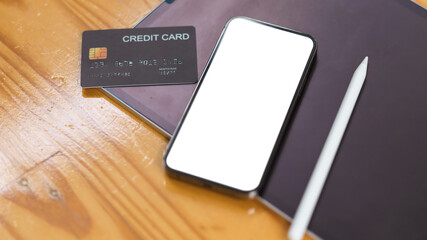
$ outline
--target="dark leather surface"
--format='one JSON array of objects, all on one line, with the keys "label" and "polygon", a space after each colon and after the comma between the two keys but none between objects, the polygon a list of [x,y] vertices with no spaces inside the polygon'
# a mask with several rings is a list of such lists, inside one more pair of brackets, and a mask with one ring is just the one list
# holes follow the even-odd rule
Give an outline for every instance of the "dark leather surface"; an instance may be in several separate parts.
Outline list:
[{"label": "dark leather surface", "polygon": [[[310,0],[303,1],[291,0],[218,0],[214,1],[190,0],[178,0],[170,4],[163,4],[137,27],[156,26],[177,26],[192,25],[196,27],[199,77],[205,65],[224,25],[229,18],[240,15],[251,17],[307,33],[315,37],[318,43],[318,52],[305,89],[269,177],[260,195],[292,218],[354,71],[365,56],[369,56],[368,75],[339,150],[309,229],[321,237],[327,239],[427,239],[427,154],[427,12],[409,1],[401,0],[367,0],[353,1],[331,0],[320,1]],[[113,93],[169,132],[172,133],[183,112],[195,85],[184,85],[108,89]]]}]

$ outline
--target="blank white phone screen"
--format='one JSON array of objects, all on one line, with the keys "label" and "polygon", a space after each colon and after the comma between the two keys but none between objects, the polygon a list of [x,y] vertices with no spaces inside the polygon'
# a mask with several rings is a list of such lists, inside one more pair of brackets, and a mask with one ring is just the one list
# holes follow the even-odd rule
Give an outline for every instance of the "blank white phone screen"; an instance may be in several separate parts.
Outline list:
[{"label": "blank white phone screen", "polygon": [[181,127],[172,140],[170,148],[165,160],[166,165],[171,169],[214,182],[239,190],[247,192],[255,190],[259,185],[287,113],[315,44],[311,38],[275,27],[250,19],[240,17],[230,20],[215,53],[193,100],[185,118],[182,120]]}]

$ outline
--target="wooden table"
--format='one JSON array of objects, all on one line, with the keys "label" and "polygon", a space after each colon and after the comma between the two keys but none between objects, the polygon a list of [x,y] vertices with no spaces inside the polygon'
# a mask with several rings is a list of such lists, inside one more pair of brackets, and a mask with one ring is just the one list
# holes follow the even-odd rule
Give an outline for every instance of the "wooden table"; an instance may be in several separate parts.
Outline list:
[{"label": "wooden table", "polygon": [[9,0],[0,2],[0,218],[0,239],[174,239],[285,239],[289,224],[258,201],[238,199],[174,180],[166,176],[162,164],[162,155],[168,140],[111,101],[97,90],[82,90],[79,84],[81,36],[82,31],[92,29],[126,28],[134,26],[139,20],[158,4],[159,0],[104,1],[100,0],[85,1],[81,0],[46,1]]}]

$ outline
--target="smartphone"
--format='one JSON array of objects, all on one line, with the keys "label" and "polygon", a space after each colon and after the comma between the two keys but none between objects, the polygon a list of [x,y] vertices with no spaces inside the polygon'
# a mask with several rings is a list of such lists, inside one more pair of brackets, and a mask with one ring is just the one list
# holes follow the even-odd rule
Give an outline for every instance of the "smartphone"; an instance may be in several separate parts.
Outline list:
[{"label": "smartphone", "polygon": [[164,156],[164,163],[168,172],[173,176],[201,183],[206,186],[248,194],[257,190],[262,184],[267,169],[273,159],[278,146],[278,141],[283,134],[298,97],[303,89],[308,69],[317,49],[315,40],[309,35],[246,17],[235,17],[228,21],[221,35],[191,99],[169,143]]}]

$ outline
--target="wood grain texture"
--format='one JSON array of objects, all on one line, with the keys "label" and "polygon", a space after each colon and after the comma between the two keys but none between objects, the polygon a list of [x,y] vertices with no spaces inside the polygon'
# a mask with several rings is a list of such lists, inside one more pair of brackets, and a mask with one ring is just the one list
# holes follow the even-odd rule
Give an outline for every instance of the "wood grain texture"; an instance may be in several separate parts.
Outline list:
[{"label": "wood grain texture", "polygon": [[256,200],[237,199],[171,179],[166,176],[162,164],[162,155],[168,140],[110,101],[97,90],[84,90],[79,86],[81,34],[83,30],[132,27],[157,4],[159,0],[104,1],[62,0],[55,1],[1,0],[0,5],[0,214],[0,239],[189,239],[285,239],[288,223]]}]

